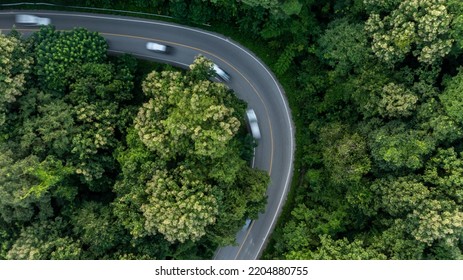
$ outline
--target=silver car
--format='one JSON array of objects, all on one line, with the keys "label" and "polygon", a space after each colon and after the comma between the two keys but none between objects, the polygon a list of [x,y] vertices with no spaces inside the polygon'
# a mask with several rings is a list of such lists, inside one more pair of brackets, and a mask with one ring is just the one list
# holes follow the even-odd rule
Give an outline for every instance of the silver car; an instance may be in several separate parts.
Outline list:
[{"label": "silver car", "polygon": [[260,139],[261,137],[261,135],[257,119],[257,117],[253,109],[248,109],[246,112],[247,117],[251,133],[254,139]]},{"label": "silver car", "polygon": [[147,42],[146,44],[146,48],[151,51],[162,53],[168,53],[169,51],[169,47],[165,45],[153,42]]},{"label": "silver car", "polygon": [[51,21],[49,18],[45,18],[32,15],[24,14],[19,14],[17,15],[16,16],[16,23],[24,25],[37,26],[43,26],[48,25],[52,22]]},{"label": "silver car", "polygon": [[230,79],[230,75],[218,66],[219,65],[213,64],[213,67],[212,67],[216,74],[218,76],[224,80],[228,82]]}]

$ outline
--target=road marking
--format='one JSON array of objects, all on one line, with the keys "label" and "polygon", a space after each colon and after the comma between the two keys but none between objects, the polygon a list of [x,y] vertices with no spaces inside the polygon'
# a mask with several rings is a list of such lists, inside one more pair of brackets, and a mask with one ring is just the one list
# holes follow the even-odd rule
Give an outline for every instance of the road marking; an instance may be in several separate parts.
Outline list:
[{"label": "road marking", "polygon": [[251,231],[253,226],[254,226],[254,220],[251,225],[247,231],[246,236],[245,236],[241,245],[239,248],[239,249],[235,256],[234,260],[236,260],[242,249]]}]

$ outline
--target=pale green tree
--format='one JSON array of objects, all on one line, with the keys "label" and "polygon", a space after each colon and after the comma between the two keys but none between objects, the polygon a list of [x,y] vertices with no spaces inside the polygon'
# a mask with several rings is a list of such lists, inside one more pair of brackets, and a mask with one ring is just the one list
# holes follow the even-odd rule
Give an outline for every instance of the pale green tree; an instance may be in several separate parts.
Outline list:
[{"label": "pale green tree", "polygon": [[424,184],[412,176],[406,177],[391,177],[393,176],[382,179],[377,179],[372,183],[371,188],[375,195],[376,205],[379,208],[393,216],[401,216],[403,217],[419,206],[422,202],[430,197],[430,192]]},{"label": "pale green tree", "polygon": [[25,89],[26,76],[31,70],[32,59],[31,55],[26,52],[25,44],[21,40],[14,37],[4,35],[0,33],[0,125],[3,125],[5,121],[8,104],[15,102],[18,96],[22,95]]},{"label": "pale green tree", "polygon": [[[135,121],[135,127],[143,143],[151,150],[155,152],[164,159],[173,159],[180,155],[191,154],[197,156],[217,158],[224,156],[230,141],[236,134],[241,123],[234,115],[234,109],[226,106],[224,102],[231,93],[225,85],[204,80],[189,81],[188,77],[184,77],[180,72],[165,71],[160,73],[156,72],[149,74],[143,84],[143,90],[151,99],[141,107]],[[192,66],[192,71],[205,68]],[[201,59],[197,59],[195,63],[204,63]]]},{"label": "pale green tree", "polygon": [[441,61],[442,58],[449,53],[454,41],[451,35],[450,25],[452,21],[453,15],[448,12],[447,6],[448,0],[407,0],[403,1],[393,1],[391,6],[398,5],[384,16],[376,12],[371,13],[366,23],[366,29],[372,39],[372,48],[377,57],[388,63],[395,63],[403,60],[407,54],[411,54],[424,64],[432,64]]},{"label": "pale green tree", "polygon": [[387,259],[400,260],[413,260],[422,259],[425,250],[427,246],[423,243],[418,241],[410,234],[410,222],[406,219],[401,219],[399,218],[391,220],[383,219],[379,218],[376,222],[385,228],[375,229],[374,234],[370,239],[369,243],[371,248],[387,256]]},{"label": "pale green tree", "polygon": [[433,200],[431,199],[423,201],[408,217],[413,228],[411,232],[415,239],[429,246],[433,244],[436,241],[441,241],[450,245],[453,244],[457,244],[460,240],[463,233],[463,213],[459,207],[454,201],[446,200]]},{"label": "pale green tree", "polygon": [[205,235],[205,227],[215,222],[218,209],[217,200],[213,194],[212,186],[204,182],[190,170],[180,165],[171,176],[167,171],[156,171],[152,178],[147,184],[148,203],[141,206],[141,209],[146,219],[145,226],[146,231],[151,234],[158,232],[164,235],[167,240],[171,242],[179,241],[183,243],[187,240],[191,240],[195,241]]},{"label": "pale green tree", "polygon": [[5,258],[12,260],[73,260],[80,259],[84,250],[82,249],[79,241],[72,238],[67,230],[69,227],[69,223],[61,218],[56,218],[55,220],[43,221],[38,221],[29,226],[22,229],[19,235],[7,253]]},{"label": "pale green tree", "polygon": [[390,83],[383,86],[378,105],[377,104],[379,113],[382,117],[396,118],[394,117],[406,117],[411,116],[416,106],[418,98],[412,91],[405,88],[405,86],[393,83]]}]

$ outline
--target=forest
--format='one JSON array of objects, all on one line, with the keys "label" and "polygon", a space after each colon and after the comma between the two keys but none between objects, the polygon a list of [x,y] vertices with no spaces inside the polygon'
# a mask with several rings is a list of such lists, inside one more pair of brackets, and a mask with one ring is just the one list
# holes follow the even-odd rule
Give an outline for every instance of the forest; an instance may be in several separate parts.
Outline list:
[{"label": "forest", "polygon": [[[171,16],[182,23],[210,25],[210,29],[230,36],[251,49],[270,66],[285,89],[296,127],[296,158],[292,189],[271,240],[262,258],[269,259],[461,259],[463,247],[463,82],[463,2],[456,0],[206,0],[132,0],[66,1],[49,1],[60,4],[123,9]],[[226,217],[218,208],[214,227],[208,218],[200,221],[206,232],[202,240],[189,233],[169,236],[169,228],[158,229],[161,209],[150,209],[145,202],[159,198],[152,187],[155,180],[168,181],[191,176],[178,165],[173,179],[163,172],[170,155],[159,154],[162,163],[155,175],[136,177],[132,171],[149,164],[160,164],[146,153],[158,150],[160,143],[140,140],[150,120],[143,118],[154,105],[145,100],[153,96],[145,87],[157,74],[148,75],[143,91],[148,96],[136,95],[130,102],[144,105],[136,110],[121,109],[111,131],[99,131],[98,147],[90,147],[84,125],[98,131],[97,123],[114,121],[108,116],[91,115],[103,101],[79,106],[78,112],[61,116],[62,110],[76,110],[74,97],[89,101],[82,93],[72,95],[73,90],[89,92],[76,76],[67,78],[65,84],[59,79],[44,80],[46,70],[62,78],[60,66],[41,68],[50,59],[40,47],[40,32],[30,47],[37,53],[35,65],[27,48],[13,54],[15,61],[9,73],[34,73],[32,82],[17,75],[0,85],[7,93],[2,101],[3,123],[15,130],[1,128],[2,141],[8,144],[2,153],[0,181],[17,174],[34,173],[33,177],[15,177],[17,184],[27,185],[23,180],[35,180],[34,187],[17,194],[6,193],[0,196],[3,201],[6,196],[25,197],[17,205],[4,207],[17,222],[2,220],[2,257],[29,258],[22,253],[66,246],[69,257],[88,254],[92,257],[103,256],[88,252],[114,250],[110,258],[151,257],[154,250],[159,258],[193,258],[214,249],[209,244],[223,244],[231,239],[221,237],[231,232],[229,219],[235,221],[235,230],[243,220]],[[133,61],[121,62],[122,56],[110,64],[118,71],[108,71],[119,79],[118,86],[127,86],[127,75],[133,72]],[[107,192],[109,186],[100,178],[119,169],[122,176],[114,179],[114,192],[103,201],[95,198],[94,192]],[[58,89],[66,86],[70,91],[61,101],[51,100],[41,88],[46,85]],[[72,130],[53,127],[53,136],[43,134],[41,124],[54,124],[42,118],[46,114],[55,117],[60,127],[72,126]],[[71,178],[86,188],[61,183],[39,199],[36,195],[49,186],[56,186],[64,178]],[[263,202],[260,196],[249,209],[234,210],[256,213]],[[257,193],[266,179],[257,173],[253,190]],[[93,244],[92,236],[107,235],[104,243]],[[57,215],[55,210],[68,202],[74,206]],[[132,189],[138,179],[146,183],[146,190]],[[91,161],[90,153],[99,153],[102,162]],[[105,146],[116,147],[115,158],[110,156]],[[94,225],[82,223],[83,217],[93,217]],[[210,199],[204,207],[223,206]],[[152,224],[143,224],[143,218],[155,216]],[[15,100],[31,83],[29,94]],[[172,236],[189,240],[169,243]],[[92,52],[89,56],[98,61],[101,56]],[[114,221],[122,222],[109,230]],[[5,90],[6,83],[16,85]],[[47,102],[59,102],[51,108]],[[134,217],[124,217],[128,213],[136,213]],[[99,93],[91,98],[103,99]],[[166,129],[154,126],[153,131]],[[152,235],[154,229],[162,235]],[[121,143],[107,135],[114,135]],[[141,209],[134,212],[125,209]]]},{"label": "forest", "polygon": [[218,246],[233,244],[236,232],[243,226],[247,218],[255,219],[265,205],[269,175],[249,166],[255,144],[244,123],[246,106],[226,85],[209,80],[213,75],[212,62],[199,55],[187,71],[140,61],[129,55],[108,58],[106,40],[96,33],[80,28],[69,31],[58,31],[53,27],[44,27],[26,39],[16,30],[7,35],[0,34],[0,93],[0,245],[0,259],[186,259],[211,258]]}]

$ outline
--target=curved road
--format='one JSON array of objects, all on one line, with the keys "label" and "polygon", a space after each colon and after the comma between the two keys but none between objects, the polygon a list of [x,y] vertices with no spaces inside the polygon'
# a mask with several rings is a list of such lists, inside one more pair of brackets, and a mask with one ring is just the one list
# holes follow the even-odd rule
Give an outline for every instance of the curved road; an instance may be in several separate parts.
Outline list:
[{"label": "curved road", "polygon": [[[43,11],[38,11],[31,14],[50,18],[52,23],[58,29],[71,29],[77,26],[98,32],[108,40],[110,51],[129,53],[142,58],[165,62],[178,66],[185,67],[193,62],[195,56],[202,54],[209,58],[230,74],[231,78],[227,85],[234,90],[239,97],[247,102],[249,107],[254,109],[258,118],[262,136],[256,151],[254,163],[255,167],[266,171],[270,174],[271,182],[267,190],[268,200],[265,212],[256,220],[252,222],[249,228],[238,233],[237,238],[238,245],[221,248],[215,254],[214,259],[258,259],[275,224],[279,213],[283,205],[290,186],[293,165],[294,143],[294,131],[289,108],[281,87],[267,67],[254,55],[246,49],[222,35],[193,28],[170,23],[126,17],[106,15]],[[153,53],[145,49],[145,44],[148,40],[158,42],[174,47],[174,52],[170,55]],[[0,29],[10,30],[14,22],[14,15],[21,12],[11,11],[0,11]]]}]

